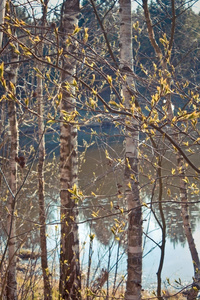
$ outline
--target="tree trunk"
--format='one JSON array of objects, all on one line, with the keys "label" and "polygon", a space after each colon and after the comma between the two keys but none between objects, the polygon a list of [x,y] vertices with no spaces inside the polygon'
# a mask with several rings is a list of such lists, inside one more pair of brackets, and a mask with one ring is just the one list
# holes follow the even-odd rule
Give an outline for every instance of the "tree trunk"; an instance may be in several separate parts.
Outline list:
[{"label": "tree trunk", "polygon": [[79,0],[70,1],[68,0],[63,3],[61,14],[61,22],[62,42],[63,52],[68,52],[68,55],[63,56],[62,66],[63,70],[61,77],[62,85],[62,98],[60,106],[61,114],[60,141],[60,189],[61,207],[60,211],[61,219],[60,273],[60,281],[59,285],[60,299],[80,299],[81,280],[80,275],[79,252],[79,244],[78,227],[76,223],[78,219],[77,205],[75,200],[69,190],[77,187],[77,174],[78,170],[77,151],[77,127],[72,123],[65,121],[65,116],[75,114],[76,110],[75,91],[73,84],[73,77],[67,74],[74,74],[75,72],[76,60],[69,55],[76,50],[77,45],[72,41],[68,45],[66,42],[67,38],[69,41],[69,35],[74,32],[75,27],[78,23],[79,4]]},{"label": "tree trunk", "polygon": [[46,215],[45,211],[44,188],[44,171],[45,149],[44,132],[43,115],[43,93],[42,95],[43,87],[42,80],[39,76],[37,79],[37,89],[38,111],[38,122],[39,140],[40,144],[39,145],[39,149],[38,172],[38,187],[39,209],[40,231],[40,238],[41,258],[41,262],[43,275],[44,289],[44,299],[47,300],[52,299],[51,294],[51,288],[50,284],[49,275],[47,255],[47,251],[46,230]]},{"label": "tree trunk", "polygon": [[[1,26],[4,22],[5,12],[5,7],[6,1],[4,0],[0,0],[0,24]],[[0,49],[2,48],[3,32],[4,31],[0,30]]]},{"label": "tree trunk", "polygon": [[162,240],[160,248],[161,252],[161,255],[158,269],[157,274],[157,295],[159,300],[163,300],[164,299],[161,295],[162,291],[162,282],[161,278],[163,267],[165,255],[166,235],[166,225],[162,202],[163,198],[163,191],[162,172],[162,157],[159,153],[157,156],[158,160],[158,167],[157,174],[158,172],[159,191],[158,199],[159,203],[159,210],[161,218],[161,222],[162,226],[161,225],[162,235]]},{"label": "tree trunk", "polygon": [[[17,191],[17,164],[16,159],[18,156],[18,147],[19,143],[18,128],[18,123],[17,118],[15,101],[11,98],[8,102],[8,116],[9,120],[10,142],[10,151],[9,166],[10,174],[9,185],[13,195],[9,193],[8,202],[8,211],[9,211],[7,219],[8,248],[8,263],[7,286],[6,291],[7,299],[12,300],[17,300],[17,292],[16,269],[16,243],[15,222],[15,218],[14,216],[16,200],[15,196]],[[11,51],[12,54],[11,61],[11,67],[5,71],[7,71],[8,75],[10,89],[10,93],[15,97],[15,91],[17,79],[18,64],[12,64],[13,62],[18,60],[18,55]]]},{"label": "tree trunk", "polygon": [[[141,299],[141,287],[142,265],[142,214],[140,202],[138,175],[138,158],[139,136],[139,125],[134,116],[131,118],[127,117],[125,121],[126,123],[126,136],[125,143],[126,141],[125,150],[126,154],[125,159],[126,159],[125,172],[125,196],[127,201],[129,213],[128,230],[128,274],[125,299],[137,300]],[[121,18],[120,23],[120,48],[121,52],[120,59],[120,67],[126,76],[126,83],[123,87],[122,90],[126,108],[128,110],[134,101],[130,94],[129,89],[127,89],[126,85],[134,91],[134,84],[131,70],[133,70],[132,43],[132,31],[131,8],[131,0],[120,0],[120,14]]]},{"label": "tree trunk", "polygon": [[[44,293],[44,300],[52,300],[51,292],[51,288],[49,274],[48,265],[47,252],[46,229],[46,218],[45,207],[44,184],[44,172],[45,150],[44,125],[43,110],[43,81],[41,77],[37,75],[37,90],[38,112],[38,124],[39,146],[38,172],[38,189],[39,209],[40,231],[40,237],[41,259],[41,263],[43,275]],[[44,1],[43,8],[42,27],[46,26],[45,25],[46,14],[47,6],[47,1]],[[43,46],[42,41],[38,44],[38,54],[42,56],[43,50]],[[43,67],[40,62],[37,67],[42,73]],[[42,40],[43,34],[43,29],[40,36]]]},{"label": "tree trunk", "polygon": [[200,263],[198,254],[194,240],[192,233],[190,222],[189,212],[188,207],[188,201],[187,184],[185,181],[185,177],[184,162],[182,156],[179,154],[177,154],[177,163],[179,171],[180,183],[180,190],[181,210],[183,225],[185,234],[188,244],[193,263],[194,271],[194,279],[193,286],[189,292],[188,293],[187,299],[190,300],[196,299],[197,296],[200,289]]}]

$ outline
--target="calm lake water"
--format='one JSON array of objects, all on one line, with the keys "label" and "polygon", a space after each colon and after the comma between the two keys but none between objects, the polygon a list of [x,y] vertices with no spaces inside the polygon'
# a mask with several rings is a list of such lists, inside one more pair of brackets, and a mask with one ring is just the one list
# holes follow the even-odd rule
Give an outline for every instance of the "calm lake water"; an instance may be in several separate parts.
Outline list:
[{"label": "calm lake water", "polygon": [[[124,152],[123,141],[120,137],[120,132],[107,128],[106,134],[103,130],[99,139],[100,133],[92,135],[86,130],[79,142],[79,163],[80,167],[79,174],[79,186],[85,196],[78,204],[80,213],[79,218],[80,222],[79,227],[81,268],[86,277],[88,269],[89,256],[91,260],[90,285],[101,273],[102,269],[109,270],[109,282],[110,287],[115,281],[115,288],[126,280],[127,265],[126,246],[126,231],[127,217],[125,213],[120,213],[121,208],[126,209],[126,204],[123,195],[123,162]],[[167,284],[167,277],[175,287],[175,281],[180,279],[183,284],[192,283],[193,271],[192,261],[184,234],[180,209],[180,204],[174,203],[179,201],[179,181],[176,176],[172,176],[171,170],[176,168],[175,154],[165,153],[162,166],[163,178],[163,207],[167,228],[166,250],[162,275],[164,289]],[[57,261],[56,273],[59,271],[58,261],[59,253],[59,181],[58,177],[59,165],[57,156],[58,152],[58,135],[52,136],[52,132],[47,138],[48,150],[51,154],[55,151],[55,156],[47,157],[45,169],[46,195],[46,201],[50,225],[48,227],[48,245],[50,262]],[[161,231],[150,209],[143,206],[143,230],[151,238],[143,237],[143,289],[155,289],[157,279],[156,275],[160,257],[160,248],[153,243],[161,244]],[[34,165],[18,199],[19,228],[20,232],[27,232],[38,218],[37,178],[36,165]],[[152,180],[156,175],[154,167],[155,159],[152,149],[141,145],[141,153],[140,160],[143,167],[140,171],[141,202],[150,203],[154,184]],[[191,225],[198,252],[200,249],[200,204],[190,204]],[[158,205],[158,187],[154,189],[153,210],[160,221],[160,216]],[[38,245],[38,236],[33,235],[26,242],[25,247],[30,248]],[[118,234],[119,240],[113,235],[112,228],[117,224],[123,231]],[[199,195],[192,194],[191,188],[189,194],[189,201],[199,201]],[[190,157],[195,164],[199,166],[199,155]],[[22,181],[29,165],[24,170],[20,170],[20,177]],[[193,173],[189,169],[189,179],[191,184],[193,179]],[[31,146],[32,136],[29,144],[25,140],[23,145]],[[89,148],[89,142],[95,142],[93,146]],[[94,240],[90,240],[89,235],[94,235]],[[33,154],[29,154],[31,162]],[[84,151],[87,147],[88,142],[88,150]]]},{"label": "calm lake water", "polygon": [[[118,259],[118,282],[126,275],[127,269],[127,265],[126,246],[122,244],[118,254],[118,243],[112,236],[108,238],[106,230],[107,230],[102,224],[98,226],[98,221],[96,226],[91,228],[87,223],[79,225],[79,229],[81,254],[81,264],[83,272],[86,273],[88,268],[90,239],[89,236],[92,232],[95,236],[92,247],[92,274],[97,271],[96,275],[99,274],[101,269],[110,269],[110,282],[111,286],[116,268],[116,262]],[[191,283],[194,275],[192,261],[188,246],[186,242],[179,242],[175,243],[168,236],[166,244],[166,251],[162,275],[163,287],[168,287],[167,280],[169,278],[172,285],[177,287],[175,280],[181,279],[182,284],[185,285]],[[151,240],[147,239],[144,247],[143,256],[143,289],[156,289],[156,273],[157,273],[160,256],[160,250]],[[151,220],[149,230],[151,238],[155,240],[158,244],[161,240],[161,233],[155,221]],[[58,236],[58,232],[51,225],[49,228],[49,250],[57,248]],[[195,222],[195,228],[193,234],[198,252],[200,248],[200,221]],[[91,282],[94,278],[91,274]]]},{"label": "calm lake water", "polygon": [[[126,207],[123,197],[123,168],[119,162],[120,157],[123,157],[123,150],[122,143],[112,145],[112,147],[103,143],[98,147],[92,148],[87,151],[84,157],[80,158],[80,180],[79,185],[85,196],[83,202],[79,203],[80,211],[80,223],[79,228],[80,240],[81,266],[85,275],[88,269],[89,255],[92,257],[90,281],[92,283],[95,277],[100,274],[102,269],[109,270],[109,284],[112,285],[115,277],[115,273],[117,273],[116,287],[121,280],[125,282],[127,266],[126,245],[126,236],[124,232],[120,236],[120,247],[111,230],[112,226],[123,221],[127,223],[126,214],[120,214],[119,208]],[[172,285],[177,286],[175,280],[180,280],[183,285],[191,283],[194,275],[192,261],[187,243],[184,234],[180,210],[180,205],[172,202],[174,200],[178,201],[178,179],[167,177],[166,175],[175,163],[172,158],[171,161],[167,160],[163,162],[163,172],[165,176],[163,197],[164,201],[170,200],[171,202],[163,206],[166,219],[167,229],[167,235],[165,257],[162,275],[163,284],[163,288],[167,287],[167,279],[169,278]],[[144,207],[143,212],[143,230],[148,234],[151,239],[143,237],[143,289],[156,289],[157,272],[160,256],[160,248],[151,240],[154,240],[158,245],[161,241],[161,231],[150,209]],[[199,204],[193,204],[190,208],[192,230],[198,251],[200,248],[200,231]],[[142,202],[150,203],[152,184],[147,184],[147,178],[141,175],[141,186],[145,186],[141,189],[141,198]],[[53,226],[49,226],[50,233],[49,248],[53,248],[57,246],[58,238],[58,232]],[[101,219],[95,219],[95,216],[103,216],[114,213],[116,215]],[[189,195],[189,201],[199,201],[198,196]],[[153,207],[158,219],[160,219],[158,208],[156,204]],[[59,221],[59,210],[54,210],[54,217]],[[110,161],[105,156],[105,149],[114,160]],[[158,193],[156,188],[154,201],[157,201]],[[91,244],[89,235],[94,234],[94,238]],[[111,201],[114,207],[111,210]],[[142,170],[146,174],[147,170]],[[147,164],[146,169],[150,168]],[[126,226],[122,229],[126,230]],[[54,240],[54,234],[56,242]]]}]

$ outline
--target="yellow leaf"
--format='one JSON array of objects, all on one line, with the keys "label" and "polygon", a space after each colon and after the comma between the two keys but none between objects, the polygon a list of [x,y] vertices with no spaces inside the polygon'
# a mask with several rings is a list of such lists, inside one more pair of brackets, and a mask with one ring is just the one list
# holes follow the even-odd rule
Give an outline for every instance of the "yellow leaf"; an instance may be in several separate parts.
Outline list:
[{"label": "yellow leaf", "polygon": [[112,201],[110,202],[111,210],[113,209],[113,202]]},{"label": "yellow leaf", "polygon": [[95,79],[95,74],[92,74],[92,85],[94,83]]},{"label": "yellow leaf", "polygon": [[75,27],[75,29],[72,35],[74,35],[78,33],[81,29],[78,25]]},{"label": "yellow leaf", "polygon": [[77,195],[77,187],[75,183],[72,188],[73,189],[68,189],[68,191],[72,194]]},{"label": "yellow leaf", "polygon": [[92,91],[95,96],[96,94],[97,96],[97,90],[96,92],[93,88]]},{"label": "yellow leaf", "polygon": [[24,101],[26,106],[27,108],[29,104],[29,98],[28,97],[26,98],[25,99]]},{"label": "yellow leaf", "polygon": [[127,165],[130,170],[131,168],[131,166],[129,162],[128,158],[126,158]]},{"label": "yellow leaf", "polygon": [[84,28],[84,36],[83,40],[84,44],[87,43],[89,35],[88,34],[88,28]]},{"label": "yellow leaf", "polygon": [[114,106],[119,107],[119,106],[115,101],[111,100],[110,102],[109,100],[109,104]]},{"label": "yellow leaf", "polygon": [[57,95],[59,102],[62,100],[62,92],[61,92]]},{"label": "yellow leaf", "polygon": [[130,182],[126,185],[132,190],[131,184]]},{"label": "yellow leaf", "polygon": [[112,227],[111,230],[111,231],[115,236],[115,231]]},{"label": "yellow leaf", "polygon": [[59,48],[57,54],[58,52],[58,56],[61,56],[63,52],[63,48],[60,49]]},{"label": "yellow leaf", "polygon": [[51,63],[51,58],[48,56],[46,56],[47,61],[50,63]]},{"label": "yellow leaf", "polygon": [[150,111],[149,107],[146,105],[145,108],[147,111]]},{"label": "yellow leaf", "polygon": [[107,159],[111,159],[110,158],[109,154],[106,148],[105,153],[105,155]]},{"label": "yellow leaf", "polygon": [[173,175],[174,175],[176,171],[173,167],[171,172],[172,174]]},{"label": "yellow leaf", "polygon": [[2,62],[0,66],[0,78],[2,78],[4,74],[4,62]]},{"label": "yellow leaf", "polygon": [[183,179],[182,179],[184,182],[189,183],[189,179],[186,177]]},{"label": "yellow leaf", "polygon": [[91,241],[95,238],[95,234],[89,234],[90,240]]},{"label": "yellow leaf", "polygon": [[107,79],[109,84],[112,85],[112,76],[108,75],[107,74]]},{"label": "yellow leaf", "polygon": [[199,137],[195,140],[194,144],[199,143],[200,139],[200,137]]},{"label": "yellow leaf", "polygon": [[0,98],[0,102],[5,99],[6,99],[6,96],[4,95]]},{"label": "yellow leaf", "polygon": [[74,220],[74,216],[70,216],[70,218],[73,222]]},{"label": "yellow leaf", "polygon": [[99,216],[98,215],[99,211],[95,212],[93,211],[91,215],[95,218]]},{"label": "yellow leaf", "polygon": [[132,180],[137,181],[137,180],[134,174],[131,174],[130,177]]},{"label": "yellow leaf", "polygon": [[119,208],[120,211],[123,215],[124,209],[123,208]]},{"label": "yellow leaf", "polygon": [[187,152],[192,153],[196,153],[190,148],[186,150]]},{"label": "yellow leaf", "polygon": [[40,40],[39,36],[35,36],[34,41],[35,42],[40,42]]}]

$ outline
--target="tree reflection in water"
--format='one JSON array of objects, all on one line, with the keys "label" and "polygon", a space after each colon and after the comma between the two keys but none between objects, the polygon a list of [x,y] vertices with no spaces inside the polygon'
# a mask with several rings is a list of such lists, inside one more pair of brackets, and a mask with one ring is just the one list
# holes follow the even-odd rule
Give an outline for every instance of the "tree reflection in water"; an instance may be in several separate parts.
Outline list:
[{"label": "tree reflection in water", "polygon": [[[89,237],[90,232],[95,235],[93,244],[92,265],[92,274],[90,280],[92,283],[101,270],[109,267],[111,271],[109,275],[114,281],[114,274],[116,270],[123,276],[126,272],[126,226],[127,222],[126,205],[123,195],[123,147],[122,143],[114,144],[110,146],[103,143],[96,147],[88,148],[84,157],[80,160],[79,181],[79,186],[84,195],[82,201],[79,201],[80,217],[80,222],[86,222],[80,226],[80,231],[82,246],[81,256],[83,265],[82,268],[86,272],[88,265]],[[19,244],[23,239],[23,247],[31,249],[34,244],[34,250],[39,248],[37,180],[36,165],[34,165],[29,175],[29,179],[25,184],[19,196],[18,200],[17,233],[19,237]],[[164,188],[163,195],[163,207],[167,228],[167,238],[175,249],[179,245],[186,246],[186,241],[183,229],[179,202],[178,179],[169,175],[174,160],[168,161],[164,164],[163,181]],[[59,166],[56,156],[47,159],[45,171],[47,213],[48,217],[50,238],[48,242],[49,248],[59,247],[59,225],[55,224],[59,218],[59,198],[58,189],[59,185],[58,170]],[[146,163],[146,169],[144,168],[141,173],[140,180],[141,193],[143,202],[150,203],[153,184],[146,174],[152,174],[153,179],[155,170]],[[159,244],[160,240],[159,227],[149,208],[144,207],[144,231]],[[189,206],[191,216],[191,226],[193,233],[198,222],[199,206],[197,203]],[[156,187],[153,199],[152,207],[158,219],[160,219],[157,200],[158,196],[158,192]],[[149,252],[148,256],[151,261],[152,258],[152,249],[155,245],[153,243],[149,249],[149,242],[146,249],[144,247],[144,255]],[[6,223],[2,216],[1,228],[2,238],[5,234],[3,227]],[[198,200],[197,195],[189,195],[189,201],[194,201]],[[152,153],[148,153],[148,158],[153,166],[154,158]],[[1,211],[5,210],[5,203],[1,202]],[[20,177],[22,182],[25,171],[22,171]],[[147,232],[148,222],[152,224]],[[119,254],[117,251],[120,240],[120,249]],[[119,261],[120,262],[116,263],[117,252]],[[152,232],[150,231],[152,227],[154,228]],[[56,242],[53,240],[55,236]]]}]

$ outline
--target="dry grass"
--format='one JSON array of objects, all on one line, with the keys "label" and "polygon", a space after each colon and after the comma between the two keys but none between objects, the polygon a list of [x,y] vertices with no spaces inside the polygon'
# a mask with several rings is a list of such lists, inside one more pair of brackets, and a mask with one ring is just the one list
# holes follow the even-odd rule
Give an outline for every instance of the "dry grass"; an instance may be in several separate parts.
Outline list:
[{"label": "dry grass", "polygon": [[[37,275],[33,274],[33,276],[27,278],[23,272],[18,272],[18,283],[20,287],[19,294],[19,300],[43,300],[43,281],[42,276]],[[82,295],[82,300],[94,300],[92,299],[101,300],[120,300],[124,299],[124,287],[122,286],[113,297],[112,293],[112,289],[110,287],[109,296],[107,296],[107,290],[103,288],[99,289],[95,295],[91,290],[87,290],[84,286],[81,291]],[[176,295],[174,291],[166,290],[168,291],[163,291],[163,299],[168,300],[166,299],[177,300],[186,300],[186,297],[180,293]],[[52,280],[52,299],[57,300],[59,297],[59,284],[58,280]],[[143,291],[142,294],[142,300],[149,300],[158,299],[155,294],[155,292]]]},{"label": "dry grass", "polygon": [[[184,300],[188,299],[181,293],[178,293],[174,291],[170,291],[166,290],[168,291],[163,291],[163,299],[168,300],[166,299],[175,300]],[[154,292],[148,292],[144,291],[142,295],[142,300],[152,300],[150,299],[154,300],[158,299],[155,294]]]}]

